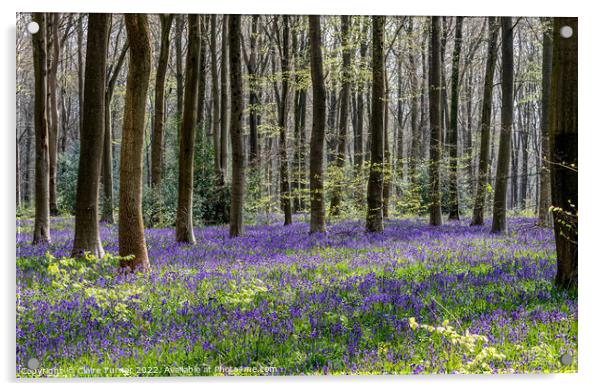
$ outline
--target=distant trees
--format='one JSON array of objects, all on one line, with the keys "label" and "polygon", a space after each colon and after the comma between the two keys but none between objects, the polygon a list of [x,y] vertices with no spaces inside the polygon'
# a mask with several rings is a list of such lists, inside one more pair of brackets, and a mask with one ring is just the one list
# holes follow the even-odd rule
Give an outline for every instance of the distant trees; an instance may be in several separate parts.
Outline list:
[{"label": "distant trees", "polygon": [[326,94],[324,80],[322,52],[322,44],[320,16],[309,15],[309,32],[310,50],[311,76],[313,99],[313,120],[310,147],[310,233],[325,232],[325,211],[324,196],[323,173],[324,149],[326,117]]},{"label": "distant trees", "polygon": [[557,272],[555,282],[559,288],[572,290],[577,288],[578,282],[578,223],[578,176],[577,172],[578,166],[578,18],[555,18],[553,34],[553,62],[551,78],[549,130],[550,134],[550,158],[553,214],[557,253]]},{"label": "distant trees", "polygon": [[198,89],[200,42],[200,22],[199,15],[190,14],[188,18],[188,46],[186,60],[185,88],[181,126],[180,126],[178,170],[178,204],[176,214],[176,241],[195,244],[195,240],[193,228],[193,212],[192,208],[194,160],[195,142],[195,133],[198,97]]},{"label": "distant trees", "polygon": [[88,26],[84,91],[83,124],[80,137],[80,152],[75,213],[75,230],[72,256],[82,256],[87,252],[100,258],[105,254],[100,240],[98,218],[98,200],[105,128],[105,88],[107,49],[111,18],[109,14],[94,13],[89,15]]},{"label": "distant trees", "polygon": [[430,152],[429,175],[430,188],[429,192],[430,198],[430,206],[429,221],[430,225],[437,226],[442,225],[441,206],[440,179],[440,173],[439,168],[441,156],[442,137],[441,120],[441,87],[440,24],[439,17],[433,16],[431,20],[429,84],[429,98]]},{"label": "distant trees", "polygon": [[33,59],[35,92],[34,103],[35,149],[35,213],[33,239],[34,244],[50,243],[49,218],[49,135],[47,117],[47,64],[46,15],[42,13],[33,13],[33,21],[39,25],[39,31],[32,35]]},{"label": "distant trees", "polygon": [[232,150],[232,178],[230,218],[230,237],[235,237],[240,236],[243,232],[243,209],[245,186],[245,159],[243,141],[242,117],[243,113],[243,99],[241,65],[241,24],[240,15],[228,15],[228,27],[229,35],[228,39],[230,66],[230,96],[231,100],[230,121],[230,131]]},{"label": "distant trees", "polygon": [[495,17],[488,17],[488,23],[489,35],[488,46],[483,93],[481,116],[481,133],[480,148],[478,164],[477,183],[475,189],[475,197],[473,213],[471,225],[476,226],[484,224],[484,216],[485,200],[488,182],[490,151],[491,127],[491,118],[493,91],[493,82],[497,60],[499,27]]},{"label": "distant trees", "polygon": [[506,210],[507,190],[512,128],[513,120],[514,80],[513,27],[511,17],[501,17],[502,35],[502,98],[501,121],[500,137],[493,206],[492,233],[502,233],[506,231]]},{"label": "distant trees", "polygon": [[119,255],[126,258],[122,259],[121,266],[130,270],[137,269],[145,271],[150,268],[144,234],[144,226],[142,212],[142,190],[143,150],[145,119],[145,107],[149,83],[151,62],[151,49],[147,16],[143,14],[125,14],[125,20],[127,35],[129,42],[129,63],[123,119],[123,130],[120,161],[120,191],[119,214]]},{"label": "distant trees", "polygon": [[369,232],[382,232],[384,228],[383,223],[383,190],[384,162],[384,110],[385,88],[384,49],[384,33],[385,17],[381,16],[374,16],[372,19],[373,30],[372,47],[373,56],[372,65],[372,105],[370,131],[370,172],[368,181],[367,196],[367,206],[366,229]]}]

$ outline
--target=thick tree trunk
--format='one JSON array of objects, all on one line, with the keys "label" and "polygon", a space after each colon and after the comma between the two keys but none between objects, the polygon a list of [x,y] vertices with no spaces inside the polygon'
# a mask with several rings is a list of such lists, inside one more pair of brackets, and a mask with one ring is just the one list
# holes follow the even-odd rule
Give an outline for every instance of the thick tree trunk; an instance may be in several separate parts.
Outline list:
[{"label": "thick tree trunk", "polygon": [[513,30],[511,17],[501,17],[502,33],[502,105],[500,137],[497,165],[494,197],[492,227],[491,233],[504,233],[506,230],[506,206],[508,175],[510,155],[511,151],[511,141],[513,118],[513,73],[514,69],[513,52]]},{"label": "thick tree trunk", "polygon": [[129,43],[129,66],[125,97],[120,164],[119,240],[119,255],[126,258],[121,261],[121,266],[130,270],[139,269],[147,272],[150,268],[144,234],[144,225],[142,211],[142,186],[143,152],[145,121],[145,107],[149,85],[151,62],[151,49],[147,16],[143,14],[125,14],[125,21]]},{"label": "thick tree trunk", "polygon": [[32,244],[44,244],[50,242],[49,217],[49,138],[46,103],[47,99],[47,68],[46,17],[44,13],[34,13],[32,18],[40,27],[38,33],[32,35],[34,74],[35,82],[34,100],[35,154],[35,213],[33,237]]},{"label": "thick tree trunk", "polygon": [[542,62],[541,113],[541,155],[539,183],[540,187],[538,205],[538,216],[539,224],[543,226],[550,226],[551,222],[550,214],[551,198],[550,175],[550,167],[549,163],[550,155],[549,121],[550,107],[550,91],[552,79],[552,64],[553,48],[552,25],[553,21],[549,18],[543,18],[542,21],[544,31],[543,36]]},{"label": "thick tree trunk", "polygon": [[499,26],[495,17],[489,17],[488,21],[489,27],[489,43],[485,74],[485,80],[483,92],[483,99],[481,117],[481,134],[477,183],[473,213],[471,224],[473,226],[484,225],[484,211],[490,165],[491,113],[492,109],[493,83],[496,61],[497,63],[497,44],[499,32]]},{"label": "thick tree trunk", "polygon": [[369,232],[381,232],[384,230],[383,219],[383,187],[384,155],[384,104],[385,96],[384,41],[384,33],[385,17],[381,16],[372,16],[373,29],[372,48],[372,102],[370,136],[371,149],[370,156],[370,170],[367,191],[367,206],[366,229]]},{"label": "thick tree trunk", "polygon": [[93,13],[89,15],[84,89],[83,126],[80,137],[80,151],[75,212],[75,230],[72,257],[82,257],[87,252],[99,258],[104,255],[99,233],[98,214],[98,200],[105,128],[104,124],[105,114],[106,61],[111,18],[110,14]]},{"label": "thick tree trunk", "polygon": [[441,207],[440,178],[439,168],[441,156],[441,148],[442,144],[441,139],[442,134],[441,123],[441,88],[440,24],[439,17],[432,16],[431,19],[431,37],[429,79],[430,85],[429,92],[430,136],[430,162],[429,166],[430,196],[430,217],[429,221],[430,225],[438,226],[442,224]]},{"label": "thick tree trunk", "polygon": [[450,122],[450,128],[448,141],[450,153],[450,185],[449,189],[450,205],[449,220],[459,220],[460,216],[459,207],[458,184],[458,148],[459,144],[458,129],[459,74],[460,57],[462,48],[462,38],[463,16],[456,17],[455,36],[455,40],[452,64]]},{"label": "thick tree trunk", "polygon": [[310,15],[309,21],[311,72],[313,103],[312,113],[313,117],[312,130],[310,144],[310,233],[325,232],[325,213],[323,179],[323,170],[326,112],[326,95],[323,70],[321,28],[320,16]]},{"label": "thick tree trunk", "polygon": [[242,132],[243,100],[241,65],[241,15],[228,15],[228,21],[229,39],[228,37],[230,68],[230,95],[231,99],[230,122],[230,131],[232,150],[232,197],[230,213],[230,237],[237,237],[243,234],[243,209],[245,186],[245,158]]},{"label": "thick tree trunk", "polygon": [[195,140],[195,130],[198,99],[198,79],[200,39],[200,28],[199,15],[189,14],[188,19],[188,44],[186,61],[184,102],[180,132],[178,167],[178,204],[176,214],[176,242],[196,243],[193,228],[193,213],[192,206]]},{"label": "thick tree trunk", "polygon": [[[341,31],[343,51],[342,56],[342,86],[340,98],[340,106],[338,135],[337,152],[335,164],[341,174],[344,174],[345,161],[348,117],[348,105],[350,92],[351,78],[351,62],[350,39],[350,16],[341,16]],[[342,201],[342,189],[340,185],[335,183],[334,185],[330,211],[332,216],[338,216],[340,213],[340,205]]]},{"label": "thick tree trunk", "polygon": [[554,284],[561,289],[576,290],[578,285],[578,176],[577,171],[578,165],[578,18],[555,18],[553,34],[553,52],[550,99],[550,113],[549,122],[551,162],[551,179],[553,214],[557,253],[557,272]]}]

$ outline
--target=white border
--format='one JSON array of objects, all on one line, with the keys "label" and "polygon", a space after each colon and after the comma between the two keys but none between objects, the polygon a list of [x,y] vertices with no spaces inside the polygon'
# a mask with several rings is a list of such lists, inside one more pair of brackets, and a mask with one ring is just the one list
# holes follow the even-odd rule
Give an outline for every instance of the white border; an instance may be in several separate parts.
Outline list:
[{"label": "white border", "polygon": [[2,275],[4,282],[1,289],[4,314],[0,325],[5,342],[0,361],[2,379],[11,389],[15,386],[29,388],[42,386],[45,390],[64,389],[82,389],[131,388],[135,380],[74,381],[14,382],[15,280],[14,166],[15,82],[15,13],[23,11],[72,12],[219,13],[362,14],[419,15],[509,15],[532,16],[579,16],[579,82],[581,135],[579,148],[580,172],[580,241],[579,356],[579,373],[572,375],[438,376],[372,377],[314,377],[209,379],[164,378],[144,381],[142,387],[162,389],[172,384],[182,387],[200,389],[300,389],[315,388],[364,389],[369,388],[459,390],[480,389],[505,390],[517,388],[558,389],[562,390],[599,388],[602,382],[600,335],[602,331],[599,281],[602,275],[601,263],[596,245],[601,242],[597,222],[602,221],[598,202],[602,189],[599,181],[601,164],[598,158],[602,142],[602,125],[598,115],[602,101],[596,92],[602,91],[600,76],[602,62],[600,56],[600,15],[593,2],[563,1],[530,2],[523,0],[505,0],[496,2],[459,0],[448,1],[356,0],[208,0],[110,0],[92,1],[70,0],[3,0],[0,16],[2,27],[0,73],[2,89],[0,93],[0,122],[3,126],[0,132],[0,181],[3,185],[2,200],[1,249]]}]

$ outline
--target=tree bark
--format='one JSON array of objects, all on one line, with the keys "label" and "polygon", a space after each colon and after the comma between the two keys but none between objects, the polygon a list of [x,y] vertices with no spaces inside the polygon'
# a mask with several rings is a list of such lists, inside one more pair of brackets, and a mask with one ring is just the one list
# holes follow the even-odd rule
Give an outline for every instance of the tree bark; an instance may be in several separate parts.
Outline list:
[{"label": "tree bark", "polygon": [[113,202],[113,153],[112,116],[111,103],[116,83],[121,69],[125,60],[129,45],[128,46],[127,40],[122,49],[109,81],[108,81],[105,93],[104,122],[104,136],[102,166],[103,203],[100,221],[112,224],[114,223]]},{"label": "tree bark", "polygon": [[[576,290],[578,286],[578,192],[578,64],[578,18],[554,18],[553,52],[550,99],[550,113],[549,122],[551,162],[551,180],[554,229],[557,252],[557,272],[554,284],[561,289]],[[567,37],[567,28],[572,29],[572,35]]]},{"label": "tree bark", "polygon": [[551,201],[550,172],[550,167],[549,163],[550,155],[549,121],[550,109],[550,91],[552,80],[552,66],[553,46],[552,25],[553,21],[549,18],[542,18],[543,30],[542,68],[541,107],[541,153],[540,174],[539,178],[540,184],[538,211],[538,216],[539,224],[546,227],[551,225],[550,211]]},{"label": "tree bark", "polygon": [[183,15],[177,15],[175,23],[175,38],[176,74],[175,73],[176,81],[176,94],[177,102],[176,106],[177,120],[177,125],[179,126],[182,119],[183,104],[184,96],[184,90],[183,57],[182,40],[184,25]]},{"label": "tree bark", "polygon": [[501,17],[502,33],[502,104],[500,138],[497,165],[494,197],[492,227],[491,233],[504,233],[506,230],[506,205],[509,162],[511,150],[511,140],[513,120],[513,73],[514,69],[513,48],[513,30],[511,17]]},{"label": "tree bark", "polygon": [[488,182],[488,175],[489,171],[491,128],[491,119],[493,88],[493,82],[495,71],[495,67],[497,60],[497,44],[499,32],[499,26],[495,17],[489,17],[488,21],[489,27],[489,43],[485,74],[485,80],[483,92],[483,99],[481,117],[481,134],[477,183],[473,213],[471,224],[473,226],[479,226],[484,224],[484,214],[485,200]]},{"label": "tree bark", "polygon": [[431,133],[430,136],[430,162],[429,166],[430,194],[430,217],[429,221],[430,225],[437,226],[442,225],[441,206],[440,179],[439,167],[441,156],[441,148],[442,144],[441,139],[442,134],[441,123],[441,85],[440,24],[439,17],[432,16],[431,19],[430,65],[429,72],[430,83],[429,94],[429,116]]},{"label": "tree bark", "polygon": [[370,168],[367,192],[367,206],[366,229],[369,232],[381,232],[384,230],[383,219],[383,187],[384,155],[384,102],[385,98],[384,55],[384,33],[385,17],[381,16],[372,16],[373,29],[372,48],[372,102],[370,136],[371,149],[370,156]]},{"label": "tree bark", "polygon": [[105,128],[105,112],[106,62],[111,18],[110,14],[93,13],[89,15],[84,89],[83,126],[80,137],[80,151],[75,212],[75,230],[72,257],[82,257],[87,252],[99,258],[105,255],[100,238],[98,219],[98,200]]},{"label": "tree bark", "polygon": [[243,99],[241,65],[241,15],[230,15],[228,16],[230,75],[230,95],[231,99],[230,120],[230,131],[232,150],[232,197],[230,213],[230,237],[237,237],[243,234],[243,209],[245,186],[245,160],[242,130]]},{"label": "tree bark", "polygon": [[[288,117],[289,95],[290,61],[290,56],[289,39],[290,33],[288,16],[284,15],[282,17],[283,27],[281,45],[281,70],[282,76],[279,111],[278,116],[279,140],[280,190],[280,201],[282,210],[285,218],[284,225],[288,225],[292,224],[292,211],[287,148],[287,131]],[[280,34],[277,30],[275,33]]]},{"label": "tree bark", "polygon": [[60,50],[60,46],[58,32],[58,26],[60,14],[56,13],[50,13],[46,16],[47,22],[50,26],[49,30],[50,36],[48,40],[49,51],[53,54],[48,58],[49,66],[47,74],[48,92],[48,111],[49,161],[49,201],[50,215],[55,216],[59,214],[57,203],[56,182],[57,179],[58,141],[59,120],[57,98],[57,78]]},{"label": "tree bark", "polygon": [[161,41],[155,81],[155,95],[154,108],[153,131],[151,161],[151,184],[154,191],[159,192],[160,188],[163,162],[163,134],[165,119],[165,102],[164,98],[165,92],[165,84],[166,74],[169,56],[169,39],[173,18],[173,14],[160,14],[161,33],[160,38]]},{"label": "tree bark", "polygon": [[119,256],[128,257],[121,260],[121,267],[126,269],[146,271],[150,269],[144,234],[144,225],[142,211],[142,186],[143,152],[145,121],[145,107],[149,85],[151,62],[151,49],[147,16],[143,14],[125,14],[125,21],[129,46],[129,67],[126,87],[120,162],[120,192],[119,215]]},{"label": "tree bark", "polygon": [[46,19],[45,13],[33,13],[32,18],[39,26],[39,31],[32,35],[32,40],[35,85],[34,100],[35,154],[35,213],[33,237],[32,244],[45,244],[50,242],[49,219],[49,136],[47,116],[47,64]]},{"label": "tree bark", "polygon": [[[340,99],[339,127],[338,134],[337,155],[335,161],[335,165],[342,174],[344,169],[345,163],[347,131],[348,115],[348,105],[350,92],[351,78],[351,62],[350,39],[350,16],[341,16],[341,31],[343,51],[342,56],[342,85]],[[335,183],[334,185],[330,211],[332,216],[338,216],[340,213],[340,206],[342,199],[342,189],[340,185]]]},{"label": "tree bark", "polygon": [[458,188],[458,148],[459,144],[458,129],[458,111],[459,89],[459,72],[460,58],[462,47],[462,39],[463,17],[456,17],[455,36],[455,40],[452,64],[450,122],[450,129],[448,142],[450,151],[450,186],[449,190],[450,204],[449,220],[460,220]]},{"label": "tree bark", "polygon": [[228,15],[224,15],[222,23],[222,37],[221,53],[220,94],[221,92],[220,101],[221,116],[220,125],[220,165],[224,178],[227,171],[227,160],[228,150],[227,145],[228,115],[228,48],[227,46],[229,37],[228,36]]},{"label": "tree bark", "polygon": [[199,15],[189,14],[188,19],[188,46],[186,60],[184,102],[180,132],[178,167],[178,204],[176,214],[176,241],[193,244],[196,242],[193,227],[193,212],[192,208],[195,138],[195,130],[198,99],[198,79],[200,39],[200,26]]},{"label": "tree bark", "polygon": [[313,95],[312,122],[312,130],[310,144],[310,233],[325,232],[325,213],[323,179],[324,145],[325,140],[326,110],[326,94],[324,80],[322,52],[321,25],[320,16],[312,15],[309,18],[309,31],[312,90]]}]

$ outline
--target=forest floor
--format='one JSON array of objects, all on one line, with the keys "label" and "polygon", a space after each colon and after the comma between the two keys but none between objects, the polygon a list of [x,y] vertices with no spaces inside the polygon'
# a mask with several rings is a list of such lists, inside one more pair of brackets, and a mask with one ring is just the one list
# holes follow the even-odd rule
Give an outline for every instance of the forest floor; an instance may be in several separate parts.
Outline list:
[{"label": "forest floor", "polygon": [[[422,219],[388,221],[383,234],[365,234],[363,222],[347,221],[330,226],[327,233],[308,235],[308,224],[249,226],[242,238],[228,239],[226,226],[195,229],[197,245],[176,245],[173,229],[147,229],[146,238],[152,270],[149,275],[118,275],[116,257],[77,260],[68,258],[72,245],[73,219],[52,219],[52,244],[47,247],[31,246],[31,220],[17,220],[17,317],[16,322],[17,376],[104,376],[354,374],[415,373],[476,373],[573,372],[577,370],[577,298],[555,291],[552,283],[555,273],[555,250],[552,230],[537,227],[533,218],[509,218],[510,232],[505,236],[489,235],[489,227],[467,227],[465,222],[430,228]],[[117,226],[101,226],[104,249],[110,254],[117,254]]]}]

